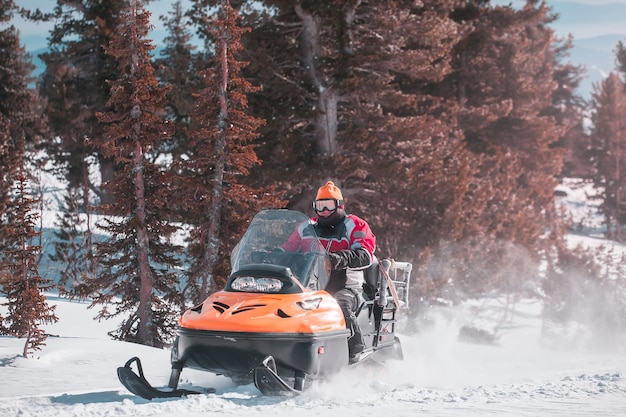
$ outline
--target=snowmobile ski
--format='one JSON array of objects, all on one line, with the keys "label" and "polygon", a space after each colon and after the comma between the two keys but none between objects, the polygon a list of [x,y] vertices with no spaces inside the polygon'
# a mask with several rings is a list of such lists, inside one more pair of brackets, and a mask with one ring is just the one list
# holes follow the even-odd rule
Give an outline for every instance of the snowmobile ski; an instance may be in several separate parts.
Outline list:
[{"label": "snowmobile ski", "polygon": [[269,356],[262,362],[262,365],[255,368],[253,375],[255,385],[263,395],[270,396],[287,396],[296,395],[301,392],[290,386],[278,375],[273,357]]},{"label": "snowmobile ski", "polygon": [[371,358],[374,354],[376,351],[372,349],[368,349],[370,350],[365,350],[357,355],[356,357],[350,359],[350,365],[356,365],[361,363]]},{"label": "snowmobile ski", "polygon": [[[139,357],[133,357],[127,361],[125,365],[117,368],[118,377],[121,383],[132,393],[147,400],[151,400],[155,398],[179,398],[185,396],[196,394],[202,394],[202,392],[183,389],[171,389],[163,390],[153,387],[145,378]],[[134,372],[131,366],[134,361],[137,364],[138,374]],[[206,393],[215,392],[215,389],[211,388],[206,391]]]}]

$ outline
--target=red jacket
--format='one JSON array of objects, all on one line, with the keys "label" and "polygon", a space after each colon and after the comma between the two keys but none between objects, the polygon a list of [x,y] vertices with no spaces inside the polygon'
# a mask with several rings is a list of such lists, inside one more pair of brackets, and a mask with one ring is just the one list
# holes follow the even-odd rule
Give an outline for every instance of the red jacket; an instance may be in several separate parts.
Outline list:
[{"label": "red jacket", "polygon": [[369,256],[369,260],[358,265],[352,265],[343,271],[334,271],[331,280],[345,279],[345,288],[361,288],[363,284],[363,275],[362,270],[372,264],[376,245],[376,239],[367,222],[355,215],[347,214],[341,223],[333,227],[323,227],[318,224],[317,217],[311,218],[309,222],[301,224],[282,247],[285,251],[296,252],[307,252],[311,250],[311,245],[315,242],[314,233],[318,236],[325,252],[334,252],[346,250],[364,249]]}]

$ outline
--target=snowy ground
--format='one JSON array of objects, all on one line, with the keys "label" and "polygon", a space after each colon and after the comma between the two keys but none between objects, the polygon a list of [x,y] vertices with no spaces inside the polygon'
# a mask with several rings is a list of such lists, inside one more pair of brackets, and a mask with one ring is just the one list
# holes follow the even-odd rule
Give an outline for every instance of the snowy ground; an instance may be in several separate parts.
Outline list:
[{"label": "snowy ground", "polygon": [[[82,303],[69,301],[49,294],[49,302],[56,305],[59,322],[46,328],[51,335],[46,346],[33,358],[25,359],[20,356],[24,340],[0,336],[0,417],[59,417],[145,416],[164,417],[220,415],[225,416],[295,417],[317,415],[326,417],[389,416],[397,417],[421,415],[446,417],[521,416],[536,417],[565,416],[626,416],[626,346],[603,346],[602,350],[595,350],[568,337],[559,350],[548,347],[542,337],[541,300],[532,298],[520,300],[506,310],[502,300],[481,300],[458,307],[429,312],[430,325],[416,335],[400,335],[406,359],[387,363],[385,367],[348,368],[330,380],[314,384],[311,389],[294,398],[262,397],[253,385],[235,387],[227,378],[185,369],[181,388],[216,387],[216,393],[186,398],[148,401],[131,395],[117,380],[116,368],[135,355],[142,359],[147,379],[156,386],[164,386],[169,376],[169,351],[110,340],[107,334],[117,323],[93,321],[95,312]],[[580,233],[569,237],[574,244],[598,245],[597,223],[589,223],[587,193],[581,184],[568,184],[560,190],[567,195],[561,199],[572,214],[573,222],[580,225]],[[497,344],[470,344],[458,340],[461,326],[478,321],[489,327],[499,323]]]},{"label": "snowy ground", "polygon": [[92,321],[94,313],[83,304],[50,296],[50,302],[58,306],[59,323],[48,327],[53,336],[36,358],[26,359],[19,357],[23,341],[7,337],[0,338],[0,415],[8,417],[81,416],[202,416],[218,413],[223,416],[350,416],[413,416],[417,414],[441,416],[626,416],[626,354],[577,350],[552,350],[541,345],[540,301],[529,299],[517,302],[511,319],[502,331],[497,345],[468,344],[458,341],[459,328],[471,314],[468,308],[438,314],[432,326],[419,335],[401,337],[406,360],[390,362],[386,368],[365,367],[348,369],[329,381],[317,383],[299,397],[286,399],[261,396],[253,385],[235,387],[226,378],[184,369],[182,387],[214,386],[218,392],[188,398],[147,401],[133,396],[122,387],[116,378],[116,368],[133,356],[141,356],[147,379],[157,386],[165,385],[169,374],[169,352],[128,343],[112,341],[105,335],[113,323]]}]

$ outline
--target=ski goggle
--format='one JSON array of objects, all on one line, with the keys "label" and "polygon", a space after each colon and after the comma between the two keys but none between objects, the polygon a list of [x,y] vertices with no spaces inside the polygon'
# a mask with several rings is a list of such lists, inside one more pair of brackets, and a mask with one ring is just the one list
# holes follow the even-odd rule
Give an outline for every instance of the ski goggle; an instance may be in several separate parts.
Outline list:
[{"label": "ski goggle", "polygon": [[313,202],[313,206],[316,212],[321,212],[325,210],[327,210],[333,212],[337,209],[340,204],[338,200],[332,199],[325,199],[323,200],[316,200]]}]

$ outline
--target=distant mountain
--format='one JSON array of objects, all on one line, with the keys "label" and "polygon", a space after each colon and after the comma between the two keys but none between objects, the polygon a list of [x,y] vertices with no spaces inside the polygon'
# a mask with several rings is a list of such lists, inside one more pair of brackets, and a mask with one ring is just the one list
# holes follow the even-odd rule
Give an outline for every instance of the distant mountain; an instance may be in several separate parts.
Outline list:
[{"label": "distant mountain", "polygon": [[585,4],[573,1],[547,0],[548,6],[552,7],[554,12],[558,14],[558,20],[554,26],[561,32],[570,32],[577,38],[589,37],[612,33],[625,33],[626,4],[622,3],[600,4]]},{"label": "distant mountain", "polygon": [[590,99],[594,84],[599,84],[606,75],[615,69],[615,52],[618,41],[626,42],[626,4],[617,3],[607,4],[585,4],[569,1],[548,1],[548,3],[558,15],[557,19],[551,26],[559,36],[564,38],[571,34],[573,38],[573,47],[571,51],[570,61],[574,64],[584,66],[586,73],[586,77],[581,83],[579,92],[585,99]]},{"label": "distant mountain", "polygon": [[[576,65],[582,65],[586,71],[585,79],[582,81],[578,92],[586,99],[590,99],[594,83],[599,83],[607,74],[615,69],[615,47],[620,40],[626,42],[626,4],[622,3],[598,4],[586,4],[579,1],[553,0],[547,0],[547,4],[557,16],[557,20],[549,26],[555,30],[557,37],[565,39],[571,34],[574,39],[569,61]],[[510,5],[517,9],[522,8],[526,2],[525,0],[490,0],[494,6],[503,6]]]},{"label": "distant mountain", "polygon": [[[45,64],[39,57],[39,55],[48,52],[49,48],[41,48],[36,50],[28,52],[32,57],[33,64],[35,65],[35,69],[33,72],[33,77],[37,77],[42,74],[45,69]],[[152,54],[156,57],[160,56],[160,54],[163,48],[162,46],[157,46],[157,47]]]},{"label": "distant mountain", "polygon": [[618,35],[606,35],[578,40],[574,39],[573,46],[571,52],[570,61],[577,65],[582,65],[585,67],[586,77],[581,84],[579,93],[586,98],[590,98],[593,90],[593,85],[598,84],[612,71],[616,70],[616,57],[615,53],[618,42],[626,42],[626,36]]},{"label": "distant mountain", "polygon": [[33,77],[38,77],[45,69],[45,65],[43,61],[39,58],[39,55],[44,53],[48,51],[48,48],[41,48],[34,51],[28,52],[30,53],[32,57],[33,63],[35,65],[35,69],[33,73]]}]

